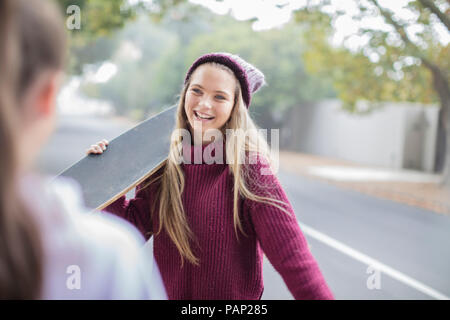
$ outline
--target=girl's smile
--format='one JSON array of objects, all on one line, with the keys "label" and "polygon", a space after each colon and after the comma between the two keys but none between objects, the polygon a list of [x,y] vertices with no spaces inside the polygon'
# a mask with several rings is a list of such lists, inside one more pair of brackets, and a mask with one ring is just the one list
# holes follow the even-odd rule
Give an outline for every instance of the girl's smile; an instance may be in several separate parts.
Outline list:
[{"label": "girl's smile", "polygon": [[194,109],[195,120],[201,121],[204,122],[210,121],[214,119],[215,117],[210,115],[199,112],[195,110]]}]

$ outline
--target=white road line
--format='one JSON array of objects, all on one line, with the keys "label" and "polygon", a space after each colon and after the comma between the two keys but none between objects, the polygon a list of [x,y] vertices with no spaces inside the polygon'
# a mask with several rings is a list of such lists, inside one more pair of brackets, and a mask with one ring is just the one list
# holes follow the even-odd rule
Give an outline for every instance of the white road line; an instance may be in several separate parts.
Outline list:
[{"label": "white road line", "polygon": [[304,233],[310,236],[359,261],[370,266],[411,287],[433,298],[440,300],[450,300],[449,297],[418,281],[374,259],[320,232],[304,224],[299,222],[300,227]]}]

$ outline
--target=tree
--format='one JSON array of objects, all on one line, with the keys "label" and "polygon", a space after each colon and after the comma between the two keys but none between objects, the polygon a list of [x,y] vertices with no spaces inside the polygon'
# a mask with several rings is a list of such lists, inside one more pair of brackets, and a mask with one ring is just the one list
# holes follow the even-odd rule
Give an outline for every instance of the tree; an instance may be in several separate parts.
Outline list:
[{"label": "tree", "polygon": [[[166,107],[175,103],[177,95],[180,91],[186,66],[184,65],[186,48],[193,38],[208,31],[204,15],[211,16],[208,10],[203,9],[203,13],[197,13],[197,20],[173,19],[149,19],[147,12],[139,12],[137,20],[128,22],[122,30],[115,33],[114,40],[118,45],[110,51],[106,58],[117,66],[117,72],[112,79],[105,83],[88,83],[83,85],[83,92],[89,96],[111,101],[118,113],[141,119]],[[139,57],[133,58],[128,53],[120,53],[126,46],[134,48]],[[180,7],[176,8],[185,10]]]},{"label": "tree", "polygon": [[[444,0],[433,1],[423,0],[410,1],[405,8],[412,16],[407,20],[381,5],[377,0],[357,1],[359,12],[351,18],[356,22],[368,17],[381,17],[390,28],[380,29],[360,27],[358,35],[367,38],[367,44],[355,50],[344,46],[334,47],[329,43],[329,38],[333,33],[332,25],[344,12],[324,13],[323,8],[329,5],[329,1],[319,1],[312,5],[301,8],[295,14],[296,21],[306,29],[305,35],[311,48],[304,56],[309,71],[321,74],[327,73],[332,75],[336,89],[346,108],[351,111],[357,111],[356,102],[361,99],[373,102],[390,101],[411,101],[427,103],[439,102],[441,107],[440,122],[447,140],[441,150],[446,150],[443,176],[445,185],[450,186],[450,91],[449,87],[450,71],[450,44],[442,44],[439,40],[438,27],[448,33],[450,4]],[[413,27],[417,30],[414,35],[411,31]]]},{"label": "tree", "polygon": [[142,53],[141,59],[130,61],[121,61],[113,51],[110,60],[118,66],[118,73],[107,83],[85,86],[85,91],[96,97],[113,101],[119,113],[126,114],[132,113],[143,116],[176,102],[176,96],[180,92],[187,69],[197,57],[207,52],[222,51],[229,51],[240,55],[260,68],[265,74],[268,85],[253,97],[251,111],[259,124],[265,128],[277,127],[277,123],[288,109],[305,101],[336,96],[329,81],[307,74],[301,60],[303,44],[298,26],[292,24],[282,29],[259,32],[253,31],[249,22],[238,22],[230,17],[211,15],[210,11],[201,7],[192,19],[168,20],[159,20],[157,25],[142,17],[126,25],[117,37],[119,43],[125,41],[133,43]]},{"label": "tree", "polygon": [[[115,32],[124,28],[126,23],[135,19],[140,13],[144,13],[150,17],[155,24],[162,24],[168,20],[174,21],[179,20],[182,22],[188,20],[196,14],[200,7],[189,4],[184,0],[153,0],[150,2],[139,1],[133,2],[126,0],[55,0],[61,8],[63,15],[69,17],[70,13],[66,11],[70,6],[75,5],[80,9],[81,17],[81,24],[80,29],[69,30],[69,48],[70,52],[69,73],[74,74],[82,74],[82,69],[85,64],[93,64],[105,60],[109,57],[111,52],[117,49],[117,43],[114,38]],[[179,29],[180,34],[186,35],[184,29]],[[183,39],[189,39],[189,36],[180,38],[184,41]]]},{"label": "tree", "polygon": [[69,50],[71,54],[69,56],[69,73],[74,74],[79,74],[83,72],[82,67],[86,64],[92,64],[106,59],[110,54],[110,52],[116,48],[117,44],[112,37],[114,32],[123,28],[126,22],[134,19],[138,10],[142,9],[142,5],[137,4],[133,6],[129,5],[127,0],[79,0],[75,1],[71,0],[58,0],[57,2],[64,16],[68,18],[74,13],[67,10],[71,5],[76,5],[79,9],[81,19],[80,28],[68,30],[69,38]]},{"label": "tree", "polygon": [[[140,119],[144,118],[150,113],[160,111],[163,107],[172,104],[176,93],[175,89],[180,81],[182,70],[178,71],[179,58],[176,53],[181,51],[178,37],[175,33],[168,31],[162,26],[151,23],[147,16],[141,16],[138,20],[126,25],[124,29],[117,33],[115,37],[118,43],[117,49],[109,53],[108,61],[116,65],[118,71],[107,83],[86,83],[82,88],[85,94],[92,97],[108,100],[113,103],[118,114],[131,116]],[[179,78],[171,79],[172,74],[176,74]],[[134,57],[129,51],[134,51]]]}]

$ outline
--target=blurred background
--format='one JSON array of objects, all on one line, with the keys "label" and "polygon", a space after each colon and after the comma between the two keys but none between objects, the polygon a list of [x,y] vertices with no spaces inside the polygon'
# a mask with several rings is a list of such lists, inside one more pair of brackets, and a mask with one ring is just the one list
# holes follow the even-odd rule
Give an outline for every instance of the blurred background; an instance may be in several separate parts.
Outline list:
[{"label": "blurred background", "polygon": [[[446,0],[349,0],[345,1],[231,0],[107,0],[57,0],[66,19],[66,27],[70,42],[66,77],[58,99],[59,122],[56,131],[39,158],[37,168],[48,175],[56,175],[83,157],[87,147],[103,138],[110,140],[145,119],[176,103],[187,69],[199,55],[214,51],[227,51],[241,56],[264,71],[268,85],[253,97],[250,112],[261,129],[280,129],[280,163],[279,178],[295,210],[303,232],[333,292],[338,299],[450,299],[450,88],[450,3]],[[293,299],[269,261],[264,260],[265,291],[262,299]]]}]

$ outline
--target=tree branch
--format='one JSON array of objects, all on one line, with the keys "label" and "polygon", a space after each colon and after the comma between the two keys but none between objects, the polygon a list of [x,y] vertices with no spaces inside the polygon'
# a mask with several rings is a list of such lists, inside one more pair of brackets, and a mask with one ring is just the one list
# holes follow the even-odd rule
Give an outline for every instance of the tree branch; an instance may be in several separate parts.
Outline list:
[{"label": "tree branch", "polygon": [[402,39],[407,45],[411,46],[418,51],[420,50],[409,38],[406,33],[406,32],[402,26],[393,19],[392,15],[389,11],[385,9],[380,6],[377,0],[369,0],[369,2],[373,3],[379,10],[381,14],[389,24],[393,26]]},{"label": "tree branch", "polygon": [[431,10],[431,12],[435,14],[439,19],[447,28],[450,32],[450,18],[446,14],[439,10],[439,9],[432,1],[428,0],[419,0],[423,7],[425,7]]},{"label": "tree branch", "polygon": [[415,56],[420,59],[424,66],[432,72],[434,80],[434,84],[435,88],[438,92],[441,97],[446,96],[446,98],[441,101],[443,105],[443,109],[448,109],[448,102],[449,84],[445,75],[438,65],[429,60],[422,54],[420,49],[410,40],[403,26],[394,20],[391,13],[385,9],[380,6],[377,0],[368,0],[372,3],[380,10],[381,15],[385,18],[386,22],[392,25],[405,43],[407,45],[411,47],[415,52]]},{"label": "tree branch", "polygon": [[404,28],[397,22],[393,19],[392,15],[389,11],[385,9],[380,6],[377,0],[368,0],[372,3],[379,9],[381,14],[389,24],[391,24],[400,36],[406,45],[412,48],[415,52],[415,56],[421,60],[423,64],[434,72],[435,72],[441,69],[436,65],[423,56],[419,47],[410,40]]}]

